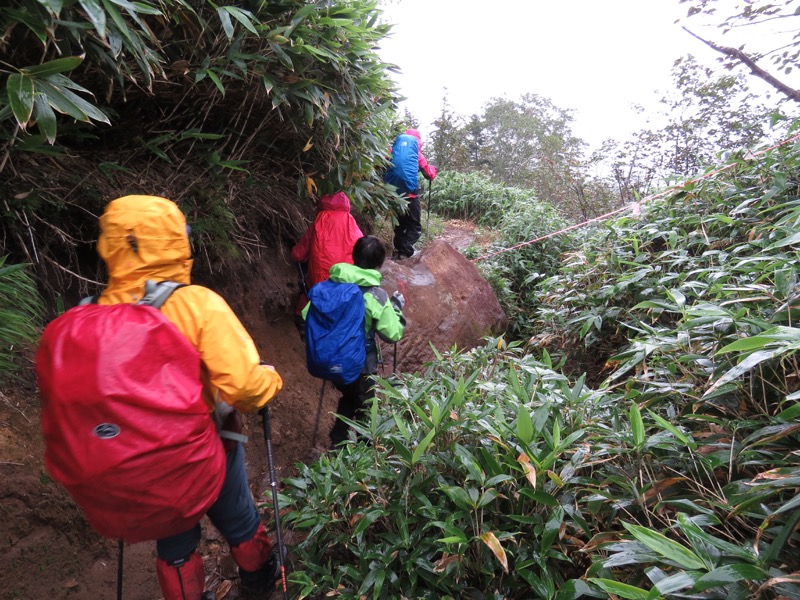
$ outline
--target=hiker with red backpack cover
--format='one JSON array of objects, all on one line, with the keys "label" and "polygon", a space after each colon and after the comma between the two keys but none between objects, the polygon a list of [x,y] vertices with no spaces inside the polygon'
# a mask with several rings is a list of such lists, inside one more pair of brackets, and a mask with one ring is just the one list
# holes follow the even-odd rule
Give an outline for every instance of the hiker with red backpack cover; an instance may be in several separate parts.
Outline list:
[{"label": "hiker with red backpack cover", "polygon": [[[202,558],[196,551],[201,535],[200,520],[205,513],[228,542],[239,569],[242,597],[268,599],[280,574],[280,562],[258,513],[246,476],[239,414],[260,411],[282,389],[282,379],[273,367],[263,364],[253,341],[224,299],[208,288],[190,284],[191,254],[185,217],[173,202],[156,196],[132,195],[110,202],[101,218],[98,251],[108,267],[109,284],[95,302],[70,309],[47,326],[37,353],[36,366],[42,402],[42,424],[46,447],[45,460],[49,472],[63,484],[83,509],[90,523],[102,534],[132,542],[156,539],[158,580],[165,600],[201,600],[205,578]],[[164,289],[161,307],[150,298]]]},{"label": "hiker with red backpack cover", "polygon": [[429,164],[422,152],[422,144],[420,132],[415,129],[408,129],[405,133],[396,137],[391,148],[391,163],[384,175],[384,181],[396,187],[398,193],[407,199],[408,203],[404,213],[398,216],[398,224],[394,230],[394,250],[393,258],[408,258],[414,254],[414,245],[419,239],[422,233],[420,204],[417,172],[430,182],[437,177],[437,168]]},{"label": "hiker with red backpack cover", "polygon": [[[403,314],[405,299],[399,291],[390,296],[381,287],[382,275],[379,270],[384,263],[386,251],[382,241],[374,236],[364,236],[357,241],[353,249],[352,257],[354,264],[339,263],[330,267],[330,279],[310,289],[310,301],[302,313],[307,320],[306,343],[308,368],[312,375],[330,380],[341,394],[336,413],[350,420],[359,420],[369,401],[374,397],[374,378],[378,371],[379,359],[375,335],[387,342],[397,342],[403,335],[406,323]],[[358,335],[345,331],[339,336],[340,330],[350,328],[350,317],[333,306],[328,310],[325,305],[331,297],[339,304],[339,289],[346,294],[350,288],[359,298],[360,306],[352,326],[359,328]],[[337,417],[330,433],[331,449],[348,438],[349,425]],[[316,364],[319,355],[328,355],[320,362],[328,364]],[[324,347],[325,343],[333,345],[327,352]],[[350,350],[352,343],[361,345]],[[325,294],[327,287],[334,291]],[[334,366],[325,372],[325,366]]]}]

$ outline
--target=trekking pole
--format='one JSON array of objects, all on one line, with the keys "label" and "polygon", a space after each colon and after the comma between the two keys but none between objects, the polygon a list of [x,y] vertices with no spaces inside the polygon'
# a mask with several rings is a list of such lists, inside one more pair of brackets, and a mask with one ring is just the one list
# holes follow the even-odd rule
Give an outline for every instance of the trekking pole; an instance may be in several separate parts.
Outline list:
[{"label": "trekking pole", "polygon": [[266,406],[260,410],[263,418],[263,427],[270,473],[270,484],[274,509],[274,515],[276,527],[276,534],[282,587],[284,600],[288,600],[288,594],[285,563],[285,548],[283,544],[278,501],[277,488],[271,438],[271,431],[269,410]]},{"label": "trekking pole", "polygon": [[118,557],[117,580],[117,600],[122,600],[123,578],[123,551],[124,547],[123,540],[119,538],[118,543]]},{"label": "trekking pole", "polygon": [[308,293],[307,285],[306,283],[305,276],[301,263],[297,262],[296,263],[299,272],[303,291],[307,296]]},{"label": "trekking pole", "polygon": [[323,401],[325,386],[327,380],[323,379],[320,394],[318,409],[316,417],[315,424],[312,437],[312,447],[315,447],[317,439],[320,422],[320,418],[321,412],[323,405]]},{"label": "trekking pole", "polygon": [[428,180],[428,188],[427,211],[426,235],[426,243],[430,240],[429,231],[430,220],[431,200],[432,200],[431,195],[431,180]]}]

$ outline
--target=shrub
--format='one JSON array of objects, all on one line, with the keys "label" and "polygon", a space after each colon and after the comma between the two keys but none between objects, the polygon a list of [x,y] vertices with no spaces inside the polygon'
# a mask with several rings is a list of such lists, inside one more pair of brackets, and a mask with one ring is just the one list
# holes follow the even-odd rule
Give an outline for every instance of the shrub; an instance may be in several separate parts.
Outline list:
[{"label": "shrub", "polygon": [[[587,597],[764,599],[800,596],[798,537],[800,468],[797,452],[800,435],[796,354],[800,344],[798,312],[799,147],[770,152],[756,164],[743,162],[647,207],[641,219],[623,218],[597,228],[580,247],[567,254],[560,270],[539,286],[547,292],[537,313],[541,330],[534,347],[492,340],[483,348],[440,356],[422,376],[405,376],[393,384],[383,381],[366,425],[354,425],[362,440],[301,469],[299,476],[286,482],[287,523],[308,535],[296,549],[302,565],[292,578],[302,597],[335,594],[343,598],[542,598],[563,600]],[[574,373],[577,353],[591,356],[593,369],[573,379],[555,369],[548,348],[555,348]]]},{"label": "shrub", "polygon": [[0,257],[0,382],[14,377],[22,367],[18,361],[20,349],[24,344],[34,342],[38,337],[43,315],[43,302],[30,275],[26,271],[26,264],[9,265],[5,264],[8,257]]}]

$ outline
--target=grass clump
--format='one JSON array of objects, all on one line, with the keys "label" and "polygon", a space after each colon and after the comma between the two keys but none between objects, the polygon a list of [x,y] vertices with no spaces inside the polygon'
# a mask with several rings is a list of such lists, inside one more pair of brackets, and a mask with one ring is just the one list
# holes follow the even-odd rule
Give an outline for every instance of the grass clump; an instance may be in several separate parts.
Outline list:
[{"label": "grass clump", "polygon": [[20,363],[21,351],[25,345],[35,342],[38,338],[43,318],[43,302],[39,294],[34,281],[27,271],[27,264],[6,264],[8,258],[4,256],[0,258],[0,382],[7,381],[15,377],[23,367]]}]

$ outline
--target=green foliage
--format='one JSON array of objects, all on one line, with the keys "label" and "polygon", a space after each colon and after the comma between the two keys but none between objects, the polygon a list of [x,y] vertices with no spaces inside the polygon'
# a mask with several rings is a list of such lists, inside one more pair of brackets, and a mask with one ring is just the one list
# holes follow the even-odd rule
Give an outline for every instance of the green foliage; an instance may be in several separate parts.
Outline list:
[{"label": "green foliage", "polygon": [[[796,101],[800,98],[800,92],[792,89],[779,80],[785,75],[789,75],[796,66],[800,55],[800,42],[796,34],[796,24],[788,24],[800,17],[797,6],[791,1],[781,3],[768,0],[754,0],[741,4],[727,4],[714,0],[680,0],[680,4],[688,4],[687,18],[695,20],[704,15],[710,15],[710,19],[705,19],[705,25],[713,24],[721,29],[721,35],[745,32],[750,35],[745,35],[746,44],[736,44],[743,56],[724,51],[727,69],[731,69],[734,65],[745,62],[744,58],[755,62],[761,59],[771,62],[777,77],[770,78],[751,70],[754,74],[768,81],[771,85]],[[772,27],[777,22],[786,23],[778,27]],[[722,51],[716,46],[715,50]]]},{"label": "green foliage", "polygon": [[452,113],[445,96],[441,115],[435,122],[437,130],[432,137],[432,160],[445,170],[471,174],[480,173],[487,175],[493,183],[508,187],[533,190],[539,199],[557,207],[563,214],[575,219],[589,218],[601,214],[612,201],[614,194],[606,181],[593,175],[596,158],[585,160],[583,156],[584,143],[573,135],[571,129],[572,116],[570,111],[559,108],[546,98],[533,94],[524,94],[518,101],[496,98],[487,103],[482,112],[466,119]]},{"label": "green foliage", "polygon": [[[226,6],[207,0],[145,0],[133,3],[114,0],[22,0],[0,10],[0,175],[0,205],[5,203],[6,252],[15,260],[28,260],[38,252],[37,271],[54,264],[78,276],[66,281],[72,292],[86,294],[86,283],[99,277],[86,262],[97,234],[96,217],[110,199],[130,193],[157,194],[177,201],[195,228],[194,249],[200,268],[212,271],[261,258],[263,250],[296,240],[315,197],[344,189],[355,208],[369,216],[389,214],[403,202],[383,185],[379,173],[384,164],[397,104],[390,69],[377,54],[379,42],[390,31],[375,0],[240,2]],[[63,289],[66,283],[49,277],[42,282]],[[48,169],[37,154],[48,155]]]},{"label": "green foliage", "polygon": [[[740,423],[736,438],[753,447],[760,463],[778,467],[758,474],[750,451],[743,453],[708,433],[725,426],[710,405],[681,420],[674,414],[678,405],[668,393],[643,401],[637,393],[588,389],[582,377],[573,382],[553,369],[546,354],[542,363],[497,339],[465,354],[446,353],[421,377],[407,376],[394,384],[383,380],[366,424],[353,424],[361,439],[311,465],[299,465],[299,476],[285,480],[286,525],[305,535],[295,551],[300,561],[290,578],[300,597],[320,597],[334,592],[343,598],[452,598],[481,597],[574,599],[614,593],[625,598],[677,598],[680,592],[699,598],[749,598],[761,586],[765,598],[799,593],[800,585],[790,573],[800,562],[791,546],[800,513],[800,503],[794,497],[800,465],[786,451],[787,436],[797,437],[797,426],[769,425],[752,421]],[[720,480],[719,469],[731,467],[727,482]],[[731,462],[717,462],[715,447]]]},{"label": "green foliage", "polygon": [[8,258],[4,256],[0,258],[0,381],[14,377],[22,367],[17,361],[21,346],[36,341],[39,335],[43,314],[43,303],[33,280],[27,272],[24,264],[6,264]]},{"label": "green foliage", "polygon": [[[563,229],[568,224],[554,207],[538,200],[535,191],[505,186],[494,182],[487,176],[479,173],[466,174],[444,170],[437,178],[433,190],[431,203],[434,211],[446,218],[469,220],[497,231],[498,240],[481,254],[498,254],[477,264],[495,291],[511,321],[511,332],[515,335],[526,335],[536,294],[535,283],[555,273],[558,267],[561,253],[569,247],[570,237],[565,235],[524,246],[510,252],[501,252],[505,249]],[[480,254],[468,251],[468,257],[482,259]]]},{"label": "green foliage", "polygon": [[[581,420],[591,393],[580,385],[572,388],[566,380],[512,348],[507,354],[489,346],[433,367],[424,378],[409,377],[400,388],[381,382],[381,400],[373,405],[369,425],[355,427],[370,445],[350,445],[310,466],[302,466],[299,476],[288,480],[283,500],[292,506],[286,525],[309,533],[296,549],[303,566],[289,577],[299,587],[301,598],[336,591],[341,598],[373,597],[464,598],[491,592],[510,598],[553,597],[571,573],[567,553],[573,542],[560,543],[562,529],[580,529],[581,512],[561,488],[574,477],[575,464],[568,449],[584,437]],[[567,405],[578,411],[565,419]]]},{"label": "green foliage", "polygon": [[[566,221],[552,206],[537,199],[534,191],[504,186],[493,182],[487,176],[477,173],[466,174],[446,171],[438,176],[432,192],[432,208],[443,217],[469,220],[493,229],[499,234],[497,242],[481,253],[486,254],[500,253],[477,263],[484,275],[491,284],[511,320],[511,329],[514,334],[525,334],[526,323],[530,323],[531,303],[535,303],[535,282],[553,274],[559,265],[560,255],[570,244],[569,236],[560,236],[534,244],[527,245],[510,252],[502,252],[504,249],[562,229],[566,226]],[[482,256],[468,252],[469,258],[482,258]]]},{"label": "green foliage", "polygon": [[494,182],[487,176],[480,173],[471,173],[467,174],[445,170],[437,178],[432,188],[432,208],[444,218],[468,220],[484,225],[496,225],[511,208],[518,204],[536,202],[535,191],[509,187]]},{"label": "green foliage", "polygon": [[703,66],[691,55],[675,61],[672,72],[673,86],[661,99],[662,108],[660,121],[665,124],[658,129],[643,129],[621,143],[609,139],[594,156],[595,160],[606,160],[620,198],[626,202],[633,202],[650,194],[656,186],[661,186],[679,176],[698,175],[707,167],[747,149],[756,149],[759,145],[778,141],[786,137],[789,120],[773,106],[766,104],[749,89],[745,75],[717,74],[711,69]]},{"label": "green foliage", "polygon": [[[257,2],[236,6],[219,6],[209,1],[117,2],[113,0],[81,0],[77,2],[22,0],[17,7],[0,9],[0,25],[5,33],[3,72],[7,75],[0,101],[0,134],[17,149],[43,149],[36,140],[54,144],[71,131],[74,145],[76,128],[66,126],[72,121],[112,125],[101,133],[113,139],[115,128],[135,119],[144,132],[142,145],[163,161],[172,162],[198,150],[215,169],[246,169],[248,154],[271,148],[274,142],[257,135],[266,123],[285,123],[297,138],[292,157],[307,165],[320,192],[348,188],[357,207],[385,208],[386,195],[375,194],[373,172],[385,160],[386,136],[393,110],[392,85],[374,47],[390,28],[380,22],[376,0],[351,0],[334,3],[306,2]],[[146,114],[157,97],[159,117]],[[185,91],[171,94],[177,85]]]},{"label": "green foliage", "polygon": [[[640,218],[625,217],[605,224],[568,257],[560,274],[542,284],[541,308],[535,330],[558,330],[558,338],[579,341],[618,368],[612,380],[618,380],[646,364],[653,366],[653,354],[691,348],[712,355],[728,342],[796,319],[794,312],[795,253],[793,249],[796,187],[788,175],[797,159],[795,150],[771,153],[756,164],[739,159],[736,168],[687,186],[670,198],[646,204]],[[700,369],[693,383],[700,383],[732,359],[728,354]],[[689,370],[669,360],[670,379],[684,379]],[[631,332],[633,344],[617,355],[616,348],[625,341],[621,328]]]},{"label": "green foliage", "polygon": [[722,152],[754,147],[770,139],[780,139],[785,133],[783,126],[772,132],[768,131],[773,110],[763,105],[749,89],[743,76],[736,76],[729,74],[715,75],[712,69],[702,67],[693,57],[689,56],[676,61],[672,73],[675,89],[662,99],[667,124],[654,141],[663,162],[660,166],[661,173],[673,175],[689,175],[698,173],[702,168],[715,163]]},{"label": "green foliage", "polygon": [[[302,565],[291,578],[302,596],[453,598],[480,597],[577,599],[582,597],[744,599],[800,596],[798,537],[800,466],[796,450],[800,441],[797,351],[800,345],[798,277],[800,144],[768,152],[756,161],[744,160],[644,207],[641,217],[624,217],[598,227],[562,261],[559,271],[540,284],[531,347],[494,340],[470,352],[441,354],[422,376],[405,376],[393,383],[383,381],[366,423],[354,425],[360,439],[300,470],[283,494],[289,526],[308,534],[296,550]],[[560,365],[573,374],[584,364],[589,370],[575,379],[556,370]]]}]

